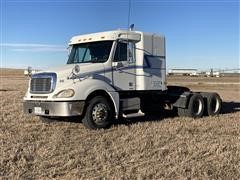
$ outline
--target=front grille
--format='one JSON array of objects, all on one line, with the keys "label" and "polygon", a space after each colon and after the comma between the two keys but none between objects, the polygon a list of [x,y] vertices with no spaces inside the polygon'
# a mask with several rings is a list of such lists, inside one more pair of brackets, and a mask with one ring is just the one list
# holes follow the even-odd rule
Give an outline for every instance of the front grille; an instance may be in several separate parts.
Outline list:
[{"label": "front grille", "polygon": [[56,74],[54,73],[43,73],[39,74],[34,74],[32,77],[30,84],[30,89],[31,93],[49,93],[53,91],[55,87],[56,81]]},{"label": "front grille", "polygon": [[51,89],[51,78],[35,78],[31,80],[31,91],[36,92],[49,92]]}]

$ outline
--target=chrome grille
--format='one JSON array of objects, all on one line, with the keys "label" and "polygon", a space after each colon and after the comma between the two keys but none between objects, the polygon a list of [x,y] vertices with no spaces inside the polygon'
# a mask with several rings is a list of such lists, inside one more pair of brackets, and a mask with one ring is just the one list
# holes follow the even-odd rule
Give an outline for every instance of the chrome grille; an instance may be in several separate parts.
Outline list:
[{"label": "chrome grille", "polygon": [[34,74],[31,79],[30,85],[30,89],[31,93],[38,93],[40,94],[45,93],[49,93],[53,91],[55,87],[56,83],[56,74],[54,73],[41,73],[39,74]]},{"label": "chrome grille", "polygon": [[31,91],[36,92],[40,92],[44,91],[45,92],[49,92],[51,89],[51,78],[35,78],[31,80]]}]

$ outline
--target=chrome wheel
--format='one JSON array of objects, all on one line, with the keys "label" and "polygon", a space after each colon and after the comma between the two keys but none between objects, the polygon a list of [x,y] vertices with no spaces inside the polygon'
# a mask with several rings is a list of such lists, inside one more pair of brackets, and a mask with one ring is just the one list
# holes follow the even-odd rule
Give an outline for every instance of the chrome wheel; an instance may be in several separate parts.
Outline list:
[{"label": "chrome wheel", "polygon": [[111,101],[109,101],[104,97],[100,96],[96,96],[87,102],[87,104],[86,111],[83,119],[82,120],[84,126],[90,129],[94,129],[107,128],[111,126],[113,122],[114,118],[114,110],[112,104],[111,106]]},{"label": "chrome wheel", "polygon": [[194,102],[193,107],[193,112],[194,114],[199,115],[203,110],[203,104],[201,100],[199,99],[198,99]]},{"label": "chrome wheel", "polygon": [[214,114],[215,114],[219,111],[220,105],[220,100],[217,98],[213,98],[211,105],[211,108]]},{"label": "chrome wheel", "polygon": [[107,106],[106,105],[102,103],[99,103],[95,105],[92,110],[92,117],[93,121],[97,124],[101,124],[105,122],[107,120],[108,116]]},{"label": "chrome wheel", "polygon": [[205,111],[205,115],[214,116],[219,114],[221,110],[222,105],[222,101],[219,95],[219,94],[213,92],[213,93],[208,92],[205,92],[201,93],[204,98],[206,108]]}]

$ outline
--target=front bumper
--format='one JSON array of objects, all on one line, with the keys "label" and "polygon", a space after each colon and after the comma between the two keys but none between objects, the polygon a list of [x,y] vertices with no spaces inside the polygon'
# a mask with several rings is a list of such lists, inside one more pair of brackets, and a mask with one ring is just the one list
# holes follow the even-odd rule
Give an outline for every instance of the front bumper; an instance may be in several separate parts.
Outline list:
[{"label": "front bumper", "polygon": [[65,102],[49,101],[32,101],[28,100],[30,101],[24,101],[23,105],[24,109],[24,112],[30,114],[34,114],[40,116],[58,116],[62,117],[73,116],[77,116],[82,115],[85,103],[84,101],[69,101]]}]

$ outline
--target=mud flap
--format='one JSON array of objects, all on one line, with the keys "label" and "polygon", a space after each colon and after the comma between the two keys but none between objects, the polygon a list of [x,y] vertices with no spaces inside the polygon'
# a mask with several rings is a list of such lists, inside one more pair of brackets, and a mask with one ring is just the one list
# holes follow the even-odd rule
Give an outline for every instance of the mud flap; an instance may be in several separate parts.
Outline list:
[{"label": "mud flap", "polygon": [[174,107],[187,108],[188,103],[190,98],[192,94],[191,92],[184,92],[184,93],[179,95],[175,95],[175,102],[173,104]]}]

